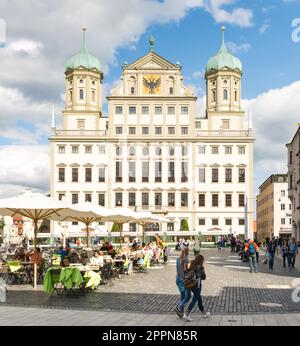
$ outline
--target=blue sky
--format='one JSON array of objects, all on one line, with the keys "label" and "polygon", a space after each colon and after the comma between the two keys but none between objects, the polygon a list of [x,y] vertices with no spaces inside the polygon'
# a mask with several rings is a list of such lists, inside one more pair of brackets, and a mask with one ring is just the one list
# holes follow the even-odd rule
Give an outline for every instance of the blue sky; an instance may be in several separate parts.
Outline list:
[{"label": "blue sky", "polygon": [[[257,139],[255,149],[255,190],[272,173],[286,172],[286,146],[296,130],[300,111],[300,71],[299,67],[300,43],[292,42],[292,20],[300,16],[300,0],[249,0],[125,0],[121,1],[86,0],[83,8],[81,0],[55,0],[41,4],[39,0],[27,0],[26,4],[4,0],[0,4],[0,17],[6,22],[6,45],[0,49],[0,124],[2,131],[0,138],[0,156],[5,158],[0,166],[0,197],[17,185],[21,190],[27,183],[25,177],[16,182],[11,178],[15,171],[21,176],[24,169],[19,172],[17,162],[23,150],[24,157],[30,155],[26,162],[34,162],[36,156],[47,172],[49,164],[49,152],[48,139],[52,104],[54,104],[58,121],[62,118],[60,112],[64,106],[64,62],[79,49],[82,41],[80,27],[87,26],[87,43],[90,51],[101,60],[105,74],[104,87],[105,93],[121,75],[121,66],[124,61],[132,62],[148,52],[148,39],[150,34],[154,34],[156,41],[155,50],[169,61],[181,63],[186,84],[194,86],[201,101],[205,94],[204,70],[208,59],[218,51],[221,43],[220,26],[226,25],[226,42],[234,54],[240,58],[243,64],[243,87],[242,92],[247,112],[252,99],[255,134]],[[35,187],[46,192],[49,186],[48,172],[43,179]],[[35,169],[30,166],[34,181]],[[6,159],[9,151],[10,159]]]}]

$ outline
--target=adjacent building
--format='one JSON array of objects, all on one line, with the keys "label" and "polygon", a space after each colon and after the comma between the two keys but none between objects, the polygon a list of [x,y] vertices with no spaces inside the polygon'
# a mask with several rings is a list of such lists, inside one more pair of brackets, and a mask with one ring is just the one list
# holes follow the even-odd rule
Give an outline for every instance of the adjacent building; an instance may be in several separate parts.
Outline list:
[{"label": "adjacent building", "polygon": [[299,123],[298,128],[291,142],[286,145],[288,153],[288,194],[290,199],[292,203],[292,223],[293,235],[299,242],[300,238],[300,155],[300,125]]},{"label": "adjacent building", "polygon": [[[51,149],[51,196],[60,199],[64,198],[73,203],[88,201],[109,208],[121,207],[132,208],[137,211],[147,210],[170,219],[169,224],[148,224],[145,229],[148,235],[156,233],[167,236],[170,240],[176,236],[192,236],[200,234],[207,238],[230,233],[251,237],[253,216],[253,137],[251,119],[246,121],[241,102],[242,78],[242,63],[227,50],[223,35],[222,47],[208,62],[205,73],[206,85],[206,117],[198,117],[196,105],[197,98],[191,88],[184,85],[181,64],[170,62],[156,52],[154,38],[150,37],[148,53],[133,62],[123,64],[120,81],[107,97],[108,107],[107,115],[103,112],[102,93],[103,74],[99,60],[88,52],[85,41],[81,50],[67,61],[65,70],[66,82],[66,103],[63,115],[63,129],[56,128],[54,113],[52,118]],[[111,224],[95,225],[94,235],[104,235],[111,230]],[[141,230],[137,224],[124,225],[125,235],[134,236]],[[74,223],[68,226],[68,236],[79,236],[82,226]],[[53,223],[53,234],[61,234],[60,225]]]},{"label": "adjacent building", "polygon": [[273,174],[259,187],[259,194],[257,197],[257,237],[259,240],[263,240],[267,237],[274,237],[290,238],[292,235],[292,205],[288,193],[288,176],[285,174]]}]

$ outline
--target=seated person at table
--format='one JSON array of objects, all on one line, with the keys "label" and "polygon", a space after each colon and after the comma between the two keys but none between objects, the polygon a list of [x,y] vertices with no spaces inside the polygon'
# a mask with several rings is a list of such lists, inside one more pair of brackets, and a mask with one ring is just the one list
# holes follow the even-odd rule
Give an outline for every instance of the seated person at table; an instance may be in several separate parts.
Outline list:
[{"label": "seated person at table", "polygon": [[88,264],[89,263],[89,259],[87,251],[83,250],[81,253],[81,261],[80,261],[84,266]]},{"label": "seated person at table", "polygon": [[33,251],[32,249],[27,255],[29,258],[30,262],[37,263],[38,266],[41,266],[43,263],[43,258],[41,253],[41,249],[39,248],[37,248],[35,253],[34,249]]},{"label": "seated person at table", "polygon": [[23,247],[20,247],[17,252],[15,258],[17,260],[22,261],[20,262],[25,262],[27,258],[26,257],[25,251]]},{"label": "seated person at table", "polygon": [[62,260],[68,255],[68,253],[62,246],[59,248],[58,255],[60,255]]},{"label": "seated person at table", "polygon": [[80,258],[78,254],[76,252],[74,248],[73,248],[69,250],[71,251],[70,252],[68,256],[67,256],[70,263],[80,263]]},{"label": "seated person at table", "polygon": [[70,262],[68,257],[65,257],[61,263],[61,266],[64,267],[69,267],[70,266]]},{"label": "seated person at table", "polygon": [[95,265],[99,265],[101,268],[104,264],[104,258],[101,256],[100,256],[98,252],[95,252],[93,257],[91,258],[90,263]]}]

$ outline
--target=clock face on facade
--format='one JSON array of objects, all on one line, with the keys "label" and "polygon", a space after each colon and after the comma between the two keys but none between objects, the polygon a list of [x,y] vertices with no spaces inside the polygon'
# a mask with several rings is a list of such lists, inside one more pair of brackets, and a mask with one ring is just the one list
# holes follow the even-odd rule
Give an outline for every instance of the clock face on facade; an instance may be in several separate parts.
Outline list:
[{"label": "clock face on facade", "polygon": [[144,75],[143,78],[143,94],[146,95],[161,95],[162,91],[162,80],[160,75]]}]

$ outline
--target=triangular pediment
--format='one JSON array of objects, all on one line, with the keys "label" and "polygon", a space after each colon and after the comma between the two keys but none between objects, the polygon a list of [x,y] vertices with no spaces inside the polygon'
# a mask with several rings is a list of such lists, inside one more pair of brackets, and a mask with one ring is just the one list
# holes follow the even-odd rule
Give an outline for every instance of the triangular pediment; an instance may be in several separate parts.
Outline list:
[{"label": "triangular pediment", "polygon": [[172,70],[176,69],[180,69],[180,66],[172,63],[162,57],[156,53],[151,51],[144,56],[132,63],[123,68],[126,70],[133,70],[131,69],[138,70],[143,70],[143,69],[147,70],[151,69],[156,70],[160,69],[163,70],[173,69]]}]

